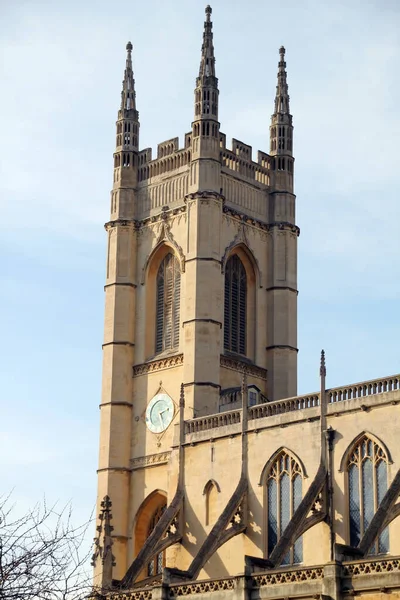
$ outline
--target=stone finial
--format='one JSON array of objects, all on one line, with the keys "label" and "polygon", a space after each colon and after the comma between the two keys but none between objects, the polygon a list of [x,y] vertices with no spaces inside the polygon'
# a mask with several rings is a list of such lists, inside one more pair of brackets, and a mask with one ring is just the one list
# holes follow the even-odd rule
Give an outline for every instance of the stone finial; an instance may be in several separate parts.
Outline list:
[{"label": "stone finial", "polygon": [[103,579],[102,586],[110,585],[112,580],[112,567],[115,566],[115,558],[112,552],[112,547],[113,543],[112,536],[112,532],[114,528],[111,524],[112,516],[111,510],[112,504],[110,498],[107,494],[101,502],[100,506],[101,508],[98,518],[99,518],[99,524],[96,529],[98,533],[97,537],[94,540],[95,549],[91,561],[92,566],[96,566],[97,560],[100,559],[103,566]]},{"label": "stone finial", "polygon": [[325,351],[323,350],[321,350],[320,369],[320,375],[321,377],[326,376],[326,372],[325,355]]},{"label": "stone finial", "polygon": [[180,408],[184,408],[185,404],[185,403],[184,384],[182,383],[180,387],[180,395],[179,404]]},{"label": "stone finial", "polygon": [[204,25],[203,40],[201,58],[199,74],[199,78],[204,77],[215,77],[215,62],[213,42],[212,24],[211,20],[212,8],[208,5],[205,10],[206,18]]},{"label": "stone finial", "polygon": [[242,394],[246,394],[247,390],[247,373],[245,368],[243,371],[242,377],[242,381],[241,388]]},{"label": "stone finial", "polygon": [[121,110],[136,110],[136,103],[135,99],[136,95],[135,90],[135,84],[133,72],[132,59],[132,54],[133,46],[130,40],[126,45],[127,54],[126,61],[126,65],[124,73],[124,78],[122,83],[121,102]]},{"label": "stone finial", "polygon": [[275,103],[275,114],[281,113],[282,114],[290,114],[289,103],[289,97],[287,80],[285,56],[286,49],[282,45],[279,49],[279,57],[280,59],[278,63],[278,78],[276,90]]}]

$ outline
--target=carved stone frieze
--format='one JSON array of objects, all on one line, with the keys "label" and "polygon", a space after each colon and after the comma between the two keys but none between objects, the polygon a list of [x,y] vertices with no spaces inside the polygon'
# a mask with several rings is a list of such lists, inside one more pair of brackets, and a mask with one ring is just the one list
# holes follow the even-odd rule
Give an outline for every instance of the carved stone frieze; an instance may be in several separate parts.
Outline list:
[{"label": "carved stone frieze", "polygon": [[183,363],[183,354],[179,354],[167,357],[156,360],[138,365],[133,367],[133,377],[137,377],[146,374],[167,369],[182,365]]},{"label": "carved stone frieze", "polygon": [[175,208],[171,209],[167,206],[162,207],[161,211],[157,214],[143,219],[134,221],[135,227],[136,229],[140,229],[147,226],[157,223],[168,218],[169,222],[172,223],[173,217],[181,215],[186,212],[186,205],[182,205]]},{"label": "carved stone frieze", "polygon": [[277,585],[285,583],[289,583],[298,582],[318,580],[323,578],[323,567],[314,567],[316,568],[297,569],[267,573],[259,575],[253,576],[253,585],[260,587],[264,586]]},{"label": "carved stone frieze", "polygon": [[117,220],[110,221],[105,223],[104,227],[106,231],[107,231],[116,227],[121,226],[125,227],[131,225],[134,229],[136,226],[136,221],[132,219],[115,219]]},{"label": "carved stone frieze", "polygon": [[246,374],[252,376],[264,379],[267,379],[267,370],[261,367],[255,365],[251,365],[244,361],[234,358],[222,355],[220,357],[220,366],[228,368],[237,371],[241,372],[246,371]]},{"label": "carved stone frieze", "polygon": [[212,198],[216,200],[220,200],[225,201],[225,196],[213,190],[201,190],[203,191],[198,191],[193,193],[187,194],[184,199],[186,204],[189,200],[201,199],[202,200],[208,200]]},{"label": "carved stone frieze", "polygon": [[363,561],[346,564],[343,565],[343,576],[352,576],[372,574],[392,572],[400,572],[400,559],[396,558],[391,559]]},{"label": "carved stone frieze", "polygon": [[171,585],[169,589],[171,599],[183,596],[228,590],[235,590],[235,578],[227,578],[225,579],[211,580],[202,582],[177,585]]},{"label": "carved stone frieze", "polygon": [[142,275],[141,284],[145,284],[145,279],[148,266],[155,251],[163,242],[167,242],[175,251],[179,259],[180,267],[182,274],[185,270],[185,256],[181,247],[176,241],[171,231],[171,225],[168,219],[168,207],[163,207],[161,215],[161,222],[159,226],[157,239],[155,245],[152,249],[146,260],[142,270]]},{"label": "carved stone frieze", "polygon": [[300,235],[300,228],[292,223],[281,221],[283,222],[277,222],[267,223],[254,218],[225,205],[223,208],[223,212],[228,215],[236,219],[241,221],[246,224],[254,227],[268,232],[275,228],[279,228],[281,230],[290,231],[298,236]]},{"label": "carved stone frieze", "polygon": [[153,465],[166,464],[169,460],[171,452],[169,451],[148,455],[131,459],[131,464],[132,470],[135,470]]},{"label": "carved stone frieze", "polygon": [[151,600],[152,598],[152,589],[139,589],[134,591],[128,592],[119,593],[116,597],[116,599],[121,600]]}]

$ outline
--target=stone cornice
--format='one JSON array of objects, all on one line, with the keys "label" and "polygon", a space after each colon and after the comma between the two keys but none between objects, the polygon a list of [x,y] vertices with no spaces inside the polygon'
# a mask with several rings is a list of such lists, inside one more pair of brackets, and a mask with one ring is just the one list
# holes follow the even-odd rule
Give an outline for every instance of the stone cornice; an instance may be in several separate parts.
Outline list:
[{"label": "stone cornice", "polygon": [[222,200],[223,204],[225,201],[225,196],[213,190],[200,190],[195,192],[187,194],[184,199],[184,200],[186,204],[189,200],[202,199],[206,200],[212,198],[218,200]]},{"label": "stone cornice", "polygon": [[133,366],[133,377],[137,377],[146,374],[179,366],[183,364],[183,354],[174,354],[176,355],[161,358],[157,360],[150,361],[139,365]]},{"label": "stone cornice", "polygon": [[105,223],[104,227],[106,231],[115,227],[122,226],[122,227],[126,227],[130,225],[134,228],[135,228],[136,222],[134,219],[117,219]]},{"label": "stone cornice", "polygon": [[246,361],[243,361],[238,358],[236,358],[224,355],[220,355],[220,366],[228,368],[238,372],[242,372],[245,370],[247,375],[249,375],[263,379],[267,380],[267,370],[261,367],[254,365],[250,364]]},{"label": "stone cornice", "polygon": [[256,227],[265,231],[270,231],[275,228],[282,230],[290,231],[294,233],[298,236],[300,235],[300,228],[294,224],[284,221],[268,223],[259,220],[249,216],[231,207],[224,205],[223,210],[224,213],[236,219],[241,221],[245,224],[250,225]]},{"label": "stone cornice", "polygon": [[165,452],[158,453],[156,454],[152,454],[135,458],[130,460],[132,470],[135,470],[151,466],[163,464],[167,464],[171,455],[171,451],[167,451]]},{"label": "stone cornice", "polygon": [[161,221],[165,221],[172,217],[186,212],[186,205],[182,205],[175,208],[171,209],[167,206],[163,206],[158,214],[147,217],[143,219],[134,221],[135,225],[135,229],[139,229],[144,226],[150,225],[157,222]]},{"label": "stone cornice", "polygon": [[126,226],[133,225],[134,230],[138,230],[144,226],[166,220],[173,216],[186,212],[186,205],[182,205],[175,208],[171,209],[167,206],[163,206],[158,214],[150,216],[140,220],[136,219],[118,219],[110,221],[105,223],[104,227],[108,232],[108,230],[118,226]]}]

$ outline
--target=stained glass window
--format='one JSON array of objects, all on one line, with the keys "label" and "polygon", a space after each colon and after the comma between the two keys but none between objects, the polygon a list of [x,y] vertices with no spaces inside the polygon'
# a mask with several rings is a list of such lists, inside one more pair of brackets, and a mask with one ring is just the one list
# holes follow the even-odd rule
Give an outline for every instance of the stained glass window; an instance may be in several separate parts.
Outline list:
[{"label": "stained glass window", "polygon": [[[387,490],[387,458],[386,454],[379,444],[365,434],[357,443],[349,455],[347,466],[349,498],[349,518],[350,544],[355,547],[359,544]],[[389,552],[389,533],[387,527],[381,534],[370,550],[369,554],[384,553]]]},{"label": "stained glass window", "polygon": [[239,257],[235,253],[228,261],[226,265],[225,274],[224,311],[224,349],[244,355],[246,354],[246,322],[247,300],[247,282],[245,269]]},{"label": "stained glass window", "polygon": [[[153,558],[149,564],[148,563],[147,572],[148,576],[153,576],[161,574],[165,563],[165,552],[161,552],[154,556]],[[148,530],[148,535],[149,537],[156,526],[166,508],[166,504],[161,504],[156,510],[151,518]]]},{"label": "stained glass window", "polygon": [[[268,523],[268,554],[270,555],[294,514],[300,503],[302,498],[302,476],[301,469],[297,461],[283,450],[278,456],[271,467],[267,479]],[[302,538],[299,538],[285,556],[282,561],[283,565],[300,563],[303,559],[303,549]]]},{"label": "stained glass window", "polygon": [[171,253],[168,253],[161,263],[157,273],[156,288],[156,351],[157,353],[170,349],[177,348],[179,344],[180,300],[180,271],[178,259]]}]

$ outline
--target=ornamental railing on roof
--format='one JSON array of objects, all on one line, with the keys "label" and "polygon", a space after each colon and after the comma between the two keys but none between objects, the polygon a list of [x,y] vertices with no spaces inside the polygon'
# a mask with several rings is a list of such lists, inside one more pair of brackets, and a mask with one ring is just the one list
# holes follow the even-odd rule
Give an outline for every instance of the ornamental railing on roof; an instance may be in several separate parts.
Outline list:
[{"label": "ornamental railing on roof", "polygon": [[396,572],[400,572],[400,557],[390,557],[383,559],[367,559],[355,561],[350,561],[343,563],[342,570],[343,568],[343,576],[346,577],[350,576],[352,577],[360,575],[372,575],[380,573]]},{"label": "ornamental railing on roof", "polygon": [[[400,375],[395,375],[378,379],[332,388],[326,390],[327,400],[329,404],[381,394],[394,391],[400,390]],[[320,393],[313,393],[256,405],[248,408],[248,420],[253,420],[316,407],[320,406]],[[220,413],[185,421],[185,433],[190,434],[240,423],[242,409]]]},{"label": "ornamental railing on roof", "polygon": [[241,408],[240,410],[236,410],[202,417],[185,422],[185,433],[189,434],[234,424],[241,422]]},{"label": "ornamental railing on roof", "polygon": [[209,593],[211,592],[230,591],[235,589],[236,578],[225,578],[223,579],[218,579],[178,584],[171,584],[169,588],[169,597],[174,598],[187,595]]},{"label": "ornamental railing on roof", "polygon": [[341,402],[341,401],[370,396],[393,391],[400,389],[400,375],[394,375],[378,379],[332,388],[327,390],[328,400],[329,403]]},{"label": "ornamental railing on roof", "polygon": [[323,566],[316,566],[314,567],[273,570],[253,576],[253,586],[257,586],[259,587],[289,583],[308,582],[322,579],[324,573]]},{"label": "ornamental railing on roof", "polygon": [[256,419],[305,409],[319,406],[319,393],[307,394],[309,395],[295,397],[273,402],[270,402],[253,406],[254,407],[249,408],[249,419]]}]

